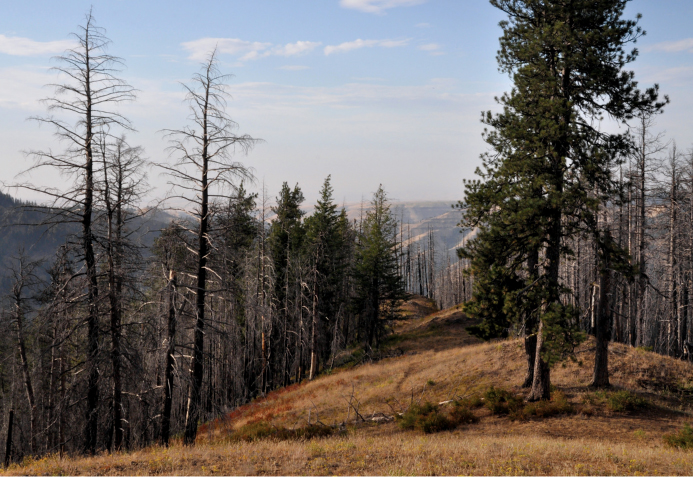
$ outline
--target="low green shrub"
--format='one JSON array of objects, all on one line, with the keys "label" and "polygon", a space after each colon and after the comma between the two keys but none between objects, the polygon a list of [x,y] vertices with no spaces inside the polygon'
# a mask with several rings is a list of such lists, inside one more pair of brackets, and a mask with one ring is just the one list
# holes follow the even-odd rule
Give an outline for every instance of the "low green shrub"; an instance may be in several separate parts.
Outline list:
[{"label": "low green shrub", "polygon": [[566,414],[572,414],[576,412],[574,408],[567,399],[566,395],[562,391],[558,391],[553,392],[550,400],[546,400],[529,403],[524,407],[520,413],[517,413],[517,418],[524,419],[534,416],[535,417],[543,418]]},{"label": "low green shrub", "polygon": [[412,404],[407,411],[397,418],[400,428],[405,429],[417,429],[427,433],[439,432],[453,429],[462,424],[469,424],[476,423],[480,420],[470,409],[468,403],[464,401],[454,401],[448,413],[441,410],[439,406],[433,403],[427,402],[422,405],[416,404]]},{"label": "low green shrub", "polygon": [[648,407],[649,403],[646,399],[626,390],[624,390],[611,392],[606,394],[606,404],[609,410],[616,412],[633,412]]},{"label": "low green shrub", "polygon": [[405,429],[417,429],[421,430],[425,433],[431,433],[454,429],[456,425],[453,421],[441,412],[438,405],[426,401],[423,405],[413,404],[398,418],[400,428]]},{"label": "low green shrub", "polygon": [[472,396],[467,398],[459,401],[462,405],[463,404],[470,409],[472,409],[479,408],[484,406],[484,401],[480,395],[474,395]]},{"label": "low green shrub", "polygon": [[450,412],[450,420],[457,425],[466,424],[471,424],[479,422],[479,418],[471,411],[469,403],[464,401],[454,401],[453,406]]},{"label": "low green shrub", "polygon": [[494,415],[501,415],[514,414],[522,410],[524,404],[521,398],[509,391],[501,388],[496,388],[492,386],[484,393],[484,398],[485,404]]},{"label": "low green shrub", "polygon": [[650,404],[648,400],[636,394],[626,390],[618,391],[597,391],[593,393],[585,394],[582,399],[583,403],[583,413],[585,409],[594,410],[594,407],[599,405],[604,406],[609,410],[613,412],[632,412],[647,408]]},{"label": "low green shrub", "polygon": [[664,441],[668,446],[683,449],[689,449],[693,448],[693,428],[689,424],[685,424],[683,429],[678,432],[674,434],[669,434],[664,436]]}]

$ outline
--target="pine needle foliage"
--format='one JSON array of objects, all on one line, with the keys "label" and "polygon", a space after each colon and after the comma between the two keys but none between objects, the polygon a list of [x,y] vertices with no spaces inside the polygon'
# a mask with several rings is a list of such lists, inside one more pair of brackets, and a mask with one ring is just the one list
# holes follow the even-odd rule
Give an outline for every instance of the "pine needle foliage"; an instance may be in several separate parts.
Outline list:
[{"label": "pine needle foliage", "polygon": [[[639,15],[635,20],[621,19],[628,0],[491,0],[491,4],[505,13],[509,19],[500,23],[503,32],[497,57],[500,72],[508,74],[513,82],[512,90],[496,99],[502,108],[499,114],[482,113],[482,121],[487,127],[483,137],[491,149],[482,156],[482,165],[477,171],[478,179],[466,182],[465,199],[459,205],[464,211],[463,226],[479,228],[479,234],[459,254],[471,261],[476,283],[472,303],[466,307],[467,313],[483,320],[478,329],[479,337],[503,336],[513,323],[528,334],[539,333],[539,356],[548,366],[572,352],[583,338],[577,327],[578,310],[564,300],[572,291],[559,281],[560,262],[573,255],[571,239],[598,234],[597,217],[601,206],[619,195],[619,186],[610,172],[634,146],[628,132],[612,133],[600,127],[603,118],[623,125],[639,115],[658,113],[669,99],[659,100],[658,85],[640,90],[632,72],[625,69],[639,54],[632,46],[644,33],[638,25]],[[551,382],[547,371],[539,389],[533,389],[532,394],[547,399]]]}]

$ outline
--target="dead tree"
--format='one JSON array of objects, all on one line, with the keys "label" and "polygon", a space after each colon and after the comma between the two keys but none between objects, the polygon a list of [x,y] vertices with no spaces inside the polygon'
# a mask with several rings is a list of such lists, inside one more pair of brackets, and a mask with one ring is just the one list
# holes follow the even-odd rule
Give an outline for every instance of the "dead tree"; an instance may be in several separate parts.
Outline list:
[{"label": "dead tree", "polygon": [[128,240],[127,223],[143,214],[132,213],[146,186],[145,177],[142,171],[145,163],[141,158],[141,148],[129,146],[123,136],[110,143],[107,131],[100,131],[97,148],[102,164],[101,178],[97,186],[99,201],[104,210],[105,229],[103,242],[107,262],[108,290],[109,327],[111,338],[111,361],[113,385],[112,406],[113,446],[115,450],[120,450],[123,443],[123,434],[125,422],[123,401],[122,348],[123,287],[125,279],[125,255],[138,256],[137,249]]},{"label": "dead tree", "polygon": [[678,302],[678,286],[676,274],[677,268],[677,197],[679,179],[677,170],[678,160],[677,150],[674,142],[669,159],[669,166],[670,182],[668,202],[669,202],[669,219],[667,264],[668,306],[669,310],[667,322],[666,351],[669,356],[678,355],[680,332],[680,316]]},{"label": "dead tree", "polygon": [[30,410],[30,447],[32,454],[36,455],[38,451],[37,445],[38,423],[38,410],[31,373],[27,356],[27,345],[25,331],[25,317],[31,311],[30,302],[33,298],[25,294],[41,282],[37,274],[37,269],[40,265],[40,261],[30,261],[22,249],[14,260],[10,269],[13,283],[10,298],[12,303],[11,312],[15,326],[17,347],[25,390]]},{"label": "dead tree", "polygon": [[84,22],[73,35],[78,45],[57,58],[59,65],[53,68],[65,82],[49,85],[55,88],[55,96],[44,100],[50,112],[60,116],[34,117],[37,122],[54,127],[56,137],[67,146],[63,153],[50,151],[30,151],[28,155],[35,159],[35,165],[30,170],[43,167],[54,169],[63,175],[74,180],[72,187],[66,191],[50,187],[46,188],[22,183],[19,187],[40,192],[53,200],[50,206],[43,209],[48,214],[44,224],[55,224],[73,222],[81,224],[81,249],[87,283],[85,298],[87,311],[87,347],[86,354],[87,384],[85,440],[85,449],[91,453],[97,452],[98,390],[99,371],[97,365],[99,350],[99,327],[97,259],[94,249],[94,224],[95,148],[94,140],[97,132],[104,128],[132,129],[130,122],[113,108],[121,103],[135,99],[135,90],[116,75],[123,60],[104,52],[110,42],[102,28],[98,27],[90,10]]},{"label": "dead tree", "polygon": [[251,174],[243,164],[232,160],[235,151],[247,152],[258,141],[250,136],[233,134],[238,125],[226,114],[226,103],[228,96],[226,83],[231,76],[221,74],[217,66],[216,51],[213,51],[199,73],[193,76],[192,85],[184,85],[190,110],[191,125],[180,129],[166,129],[165,133],[171,144],[168,150],[177,158],[173,164],[159,164],[171,177],[178,193],[175,197],[182,199],[194,207],[194,215],[199,224],[197,231],[193,232],[197,240],[196,284],[194,290],[196,295],[193,351],[190,366],[191,381],[186,416],[185,443],[190,445],[195,441],[200,413],[202,380],[204,373],[204,338],[208,259],[211,248],[209,241],[210,202],[220,195],[219,189],[225,187],[234,189],[238,179],[250,179]]},{"label": "dead tree", "polygon": [[645,296],[647,288],[647,264],[646,257],[648,218],[646,214],[649,188],[648,182],[652,173],[652,161],[666,146],[662,144],[663,134],[654,135],[650,132],[654,124],[654,117],[642,114],[639,118],[639,125],[635,130],[636,141],[635,162],[635,176],[631,178],[636,184],[636,205],[637,209],[636,222],[637,250],[637,262],[639,269],[639,275],[636,293],[637,297],[634,303],[636,307],[629,331],[629,339],[631,346],[644,345],[645,311]]}]

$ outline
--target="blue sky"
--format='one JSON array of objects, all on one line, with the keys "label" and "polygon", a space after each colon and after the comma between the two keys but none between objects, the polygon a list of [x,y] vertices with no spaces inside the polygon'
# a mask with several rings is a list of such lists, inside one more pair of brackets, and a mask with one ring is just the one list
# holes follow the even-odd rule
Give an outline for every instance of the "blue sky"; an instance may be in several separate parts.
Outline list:
[{"label": "blue sky", "polygon": [[[462,197],[462,179],[471,177],[485,146],[481,138],[480,111],[496,108],[493,98],[511,87],[508,78],[498,73],[495,58],[503,15],[483,0],[463,0],[161,1],[65,1],[6,2],[0,20],[0,157],[3,165],[0,181],[15,182],[15,175],[30,165],[22,150],[59,146],[48,131],[25,119],[46,112],[39,100],[53,92],[42,86],[55,80],[51,58],[69,45],[69,33],[79,25],[92,4],[97,23],[106,29],[112,43],[109,52],[125,59],[126,67],[121,76],[140,90],[138,102],[122,107],[137,129],[129,141],[142,145],[151,161],[166,161],[165,143],[158,130],[183,126],[187,115],[180,82],[188,81],[211,46],[219,45],[222,71],[234,74],[228,113],[240,124],[240,131],[264,139],[246,158],[237,158],[253,168],[260,187],[263,182],[273,197],[283,181],[300,184],[309,202],[314,202],[324,177],[331,173],[337,200],[351,202],[369,197],[381,182],[394,200],[455,200]],[[628,5],[627,16],[643,13],[641,24],[649,34],[638,42],[640,57],[632,66],[643,87],[657,82],[673,101],[656,125],[684,149],[692,146],[693,72],[693,2],[686,0],[634,0]],[[165,194],[165,181],[155,169],[150,172],[153,196]],[[45,173],[34,173],[32,181],[55,184],[57,179]]]}]

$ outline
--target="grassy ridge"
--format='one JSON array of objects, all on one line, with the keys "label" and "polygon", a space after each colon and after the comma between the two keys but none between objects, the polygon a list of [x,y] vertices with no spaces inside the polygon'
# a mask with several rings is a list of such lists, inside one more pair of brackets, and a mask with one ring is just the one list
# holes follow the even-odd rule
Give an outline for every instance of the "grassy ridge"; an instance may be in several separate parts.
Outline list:
[{"label": "grassy ridge", "polygon": [[[456,308],[428,314],[429,308],[418,303],[406,320],[394,326],[400,336],[391,340],[382,356],[397,356],[337,369],[313,381],[278,390],[201,427],[196,448],[186,448],[177,443],[167,449],[155,447],[128,453],[62,460],[51,457],[7,468],[8,474],[291,474],[693,474],[693,454],[666,444],[690,420],[693,401],[693,365],[636,348],[612,344],[610,357],[613,391],[597,392],[588,389],[593,365],[593,342],[587,341],[577,352],[578,361],[560,364],[552,371],[556,400],[542,405],[513,404],[507,412],[495,412],[490,400],[498,399],[499,405],[521,395],[524,361],[522,342],[515,340],[479,344],[463,330],[467,320]],[[453,400],[477,403],[469,407],[474,416],[456,421],[451,430],[432,434],[402,428],[390,418],[413,407]],[[451,409],[449,403],[438,406],[441,413]],[[317,432],[324,425],[335,432],[323,433]],[[262,436],[250,435],[257,428]]]}]

